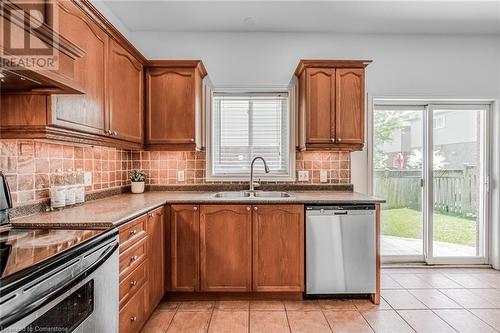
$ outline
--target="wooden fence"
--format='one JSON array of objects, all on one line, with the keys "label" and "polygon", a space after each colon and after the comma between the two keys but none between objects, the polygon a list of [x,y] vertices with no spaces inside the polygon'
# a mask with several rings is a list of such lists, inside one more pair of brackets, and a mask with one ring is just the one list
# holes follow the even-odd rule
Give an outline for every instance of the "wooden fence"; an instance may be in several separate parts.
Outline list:
[{"label": "wooden fence", "polygon": [[[467,166],[463,169],[451,169],[435,170],[433,176],[434,210],[442,213],[460,215],[466,217],[475,218],[477,214],[478,184],[477,166]],[[385,208],[408,208],[421,210],[422,204],[422,193],[420,183],[422,176],[421,171],[415,170],[375,170],[374,194],[387,200]]]}]

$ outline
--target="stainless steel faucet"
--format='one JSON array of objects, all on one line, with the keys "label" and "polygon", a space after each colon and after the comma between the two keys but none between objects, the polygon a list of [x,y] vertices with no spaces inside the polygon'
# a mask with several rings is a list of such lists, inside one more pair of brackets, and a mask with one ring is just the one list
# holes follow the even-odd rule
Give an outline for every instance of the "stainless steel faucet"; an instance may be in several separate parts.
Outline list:
[{"label": "stainless steel faucet", "polygon": [[254,192],[254,188],[256,184],[255,184],[253,180],[254,166],[255,161],[259,159],[262,160],[263,163],[265,168],[265,173],[269,173],[270,171],[264,158],[259,156],[258,156],[254,158],[251,163],[251,169],[249,185],[249,190],[250,192]]}]

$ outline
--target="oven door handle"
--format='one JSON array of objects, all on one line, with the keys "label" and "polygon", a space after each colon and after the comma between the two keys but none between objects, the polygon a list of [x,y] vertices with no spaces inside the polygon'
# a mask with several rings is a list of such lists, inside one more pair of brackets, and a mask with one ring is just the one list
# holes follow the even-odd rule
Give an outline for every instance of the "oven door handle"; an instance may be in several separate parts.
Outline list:
[{"label": "oven door handle", "polygon": [[88,268],[81,272],[70,280],[64,285],[43,297],[36,300],[30,304],[22,308],[21,310],[8,315],[2,315],[0,322],[0,331],[4,330],[16,322],[56,299],[78,284],[90,275],[106,261],[110,258],[113,253],[118,249],[119,245],[116,241],[112,246],[108,247],[95,262],[91,264]]}]

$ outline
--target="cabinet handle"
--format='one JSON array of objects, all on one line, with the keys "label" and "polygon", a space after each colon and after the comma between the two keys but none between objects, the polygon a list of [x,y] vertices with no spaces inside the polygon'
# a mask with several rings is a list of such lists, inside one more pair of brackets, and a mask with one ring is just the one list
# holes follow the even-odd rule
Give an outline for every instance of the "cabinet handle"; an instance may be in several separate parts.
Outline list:
[{"label": "cabinet handle", "polygon": [[153,213],[149,213],[148,216],[149,217],[153,217]]},{"label": "cabinet handle", "polygon": [[246,206],[246,210],[249,211],[252,209],[248,206],[247,208]]},{"label": "cabinet handle", "polygon": [[340,142],[343,140],[340,138],[336,139]]},{"label": "cabinet handle", "polygon": [[114,136],[117,136],[117,132],[115,130],[113,133]]},{"label": "cabinet handle", "polygon": [[332,143],[336,142],[335,141],[335,138],[331,138]]},{"label": "cabinet handle", "polygon": [[195,205],[193,208],[193,211],[197,211],[198,209],[197,205],[196,207]]},{"label": "cabinet handle", "polygon": [[253,207],[254,211],[257,211],[258,209],[259,208],[255,206]]},{"label": "cabinet handle", "polygon": [[137,230],[135,229],[130,231],[130,235],[136,235],[137,234]]},{"label": "cabinet handle", "polygon": [[195,140],[196,139],[192,138],[191,137],[190,142],[195,142]]},{"label": "cabinet handle", "polygon": [[133,287],[137,285],[137,281],[135,280],[130,282],[130,286]]},{"label": "cabinet handle", "polygon": [[138,257],[136,254],[134,257],[133,255],[130,259],[130,262],[133,262],[137,260],[138,258]]},{"label": "cabinet handle", "polygon": [[130,321],[134,322],[135,320],[136,322],[137,318],[136,316],[132,316],[130,319]]}]

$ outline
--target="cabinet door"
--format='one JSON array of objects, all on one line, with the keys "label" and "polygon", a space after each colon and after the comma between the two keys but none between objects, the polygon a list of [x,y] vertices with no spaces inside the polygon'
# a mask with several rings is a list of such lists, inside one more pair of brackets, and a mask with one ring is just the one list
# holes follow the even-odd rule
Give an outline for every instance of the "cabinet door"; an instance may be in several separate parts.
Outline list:
[{"label": "cabinet door", "polygon": [[260,205],[254,206],[253,223],[253,291],[272,292],[283,292],[292,291],[299,292],[304,290],[304,207],[300,205]]},{"label": "cabinet door", "polygon": [[336,141],[340,143],[364,144],[364,69],[356,68],[352,69],[346,68],[336,69]]},{"label": "cabinet door", "polygon": [[52,124],[59,126],[95,134],[105,134],[106,122],[106,83],[107,61],[107,49],[108,37],[105,31],[101,30],[98,26],[71,1],[58,1],[60,34],[84,50],[85,54],[75,62],[74,80],[82,87],[84,94],[80,95],[52,95]]},{"label": "cabinet door", "polygon": [[199,291],[199,213],[198,206],[192,205],[172,205],[170,210],[171,236],[171,287],[172,291]]},{"label": "cabinet door", "polygon": [[251,290],[251,211],[249,205],[202,205],[200,216],[200,249],[201,271],[201,291],[230,291],[245,292]]},{"label": "cabinet door", "polygon": [[148,262],[149,268],[148,272],[149,288],[149,309],[151,313],[159,303],[163,297],[165,292],[165,234],[164,211],[162,207],[148,214],[147,227],[147,232],[148,236],[147,240],[148,246]]},{"label": "cabinet door", "polygon": [[332,143],[332,139],[335,138],[335,69],[329,68],[309,68],[305,70],[306,80],[306,143]]},{"label": "cabinet door", "polygon": [[113,132],[113,136],[120,139],[132,142],[142,143],[143,139],[143,67],[141,63],[127,51],[116,42],[110,38],[109,59],[109,73],[108,77],[109,87],[109,129]]},{"label": "cabinet door", "polygon": [[194,146],[195,142],[195,128],[196,124],[195,107],[195,92],[196,79],[194,70],[190,69],[174,68],[151,68],[147,70],[146,81],[147,111],[146,110],[147,124],[147,144],[162,144],[181,145],[189,144]]}]

